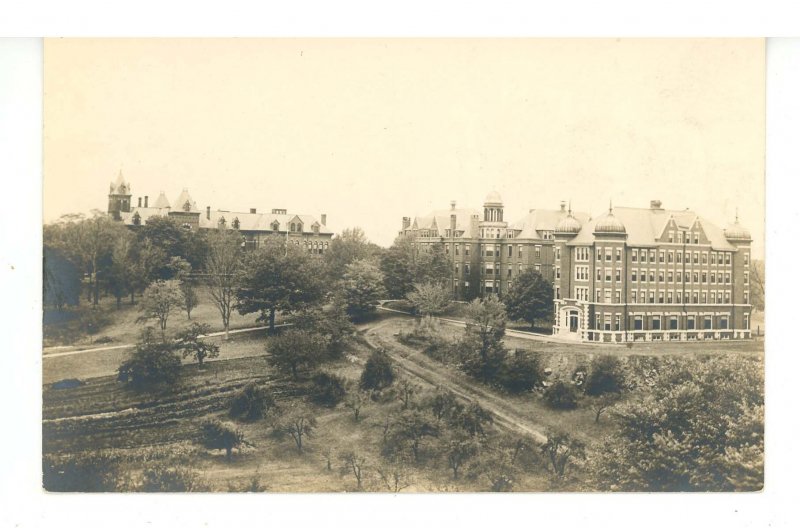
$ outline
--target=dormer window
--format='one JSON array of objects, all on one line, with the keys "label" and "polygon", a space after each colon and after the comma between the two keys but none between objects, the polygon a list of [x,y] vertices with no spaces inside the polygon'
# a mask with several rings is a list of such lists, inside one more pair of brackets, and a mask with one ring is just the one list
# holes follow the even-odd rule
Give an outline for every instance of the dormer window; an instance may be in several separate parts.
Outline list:
[{"label": "dormer window", "polygon": [[191,210],[191,204],[189,200],[187,200],[183,205],[183,210],[186,212],[190,212]]},{"label": "dormer window", "polygon": [[223,215],[218,221],[218,226],[220,229],[224,229],[226,225],[226,220]]},{"label": "dormer window", "polygon": [[273,222],[271,225],[272,230],[276,233],[279,229],[279,222],[277,221],[273,221]]},{"label": "dormer window", "polygon": [[240,222],[238,218],[239,217],[235,217],[232,223],[232,226],[233,228],[238,230],[240,227]]},{"label": "dormer window", "polygon": [[319,227],[318,225],[314,225],[313,228],[313,233],[316,235],[320,234],[319,233]]},{"label": "dormer window", "polygon": [[133,225],[141,225],[141,217],[138,212],[135,212],[132,218],[132,221]]}]

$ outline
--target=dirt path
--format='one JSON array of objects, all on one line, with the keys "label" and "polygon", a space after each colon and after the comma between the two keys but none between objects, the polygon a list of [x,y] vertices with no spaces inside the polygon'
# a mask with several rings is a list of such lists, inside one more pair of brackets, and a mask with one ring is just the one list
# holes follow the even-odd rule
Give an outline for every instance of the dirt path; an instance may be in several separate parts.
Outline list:
[{"label": "dirt path", "polygon": [[456,373],[425,356],[422,352],[397,342],[393,335],[392,318],[367,327],[364,337],[370,346],[387,350],[399,368],[413,376],[421,379],[431,385],[446,388],[465,401],[477,403],[494,415],[495,423],[508,430],[524,433],[541,443],[546,442],[546,436],[539,426],[515,410],[514,405],[488,390]]}]

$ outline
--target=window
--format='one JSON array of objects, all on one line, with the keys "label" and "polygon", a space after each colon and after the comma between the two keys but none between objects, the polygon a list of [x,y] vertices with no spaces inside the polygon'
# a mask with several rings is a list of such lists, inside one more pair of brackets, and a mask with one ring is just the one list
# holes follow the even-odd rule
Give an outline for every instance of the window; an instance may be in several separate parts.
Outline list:
[{"label": "window", "polygon": [[674,232],[675,231],[671,230],[668,233],[668,241],[669,243],[673,243],[674,241]]},{"label": "window", "polygon": [[598,287],[595,291],[595,299],[594,297],[595,302],[602,302],[602,290],[599,288]]},{"label": "window", "polygon": [[615,316],[614,325],[614,330],[616,331],[620,331],[621,329],[621,317],[618,315]]},{"label": "window", "polygon": [[556,266],[558,267],[555,267],[555,279],[560,279],[561,277],[560,268],[561,270],[560,266]]},{"label": "window", "polygon": [[693,237],[694,243],[695,245],[699,244],[699,235],[698,233],[694,233]]},{"label": "window", "polygon": [[541,247],[540,245],[536,245],[535,248],[535,258],[537,258],[537,259],[541,257]]},{"label": "window", "polygon": [[605,260],[606,262],[610,262],[612,259],[612,252],[611,248],[606,248],[605,251]]},{"label": "window", "polygon": [[745,291],[743,295],[743,300],[744,304],[749,304],[749,292],[747,291]]},{"label": "window", "polygon": [[619,248],[618,247],[615,251],[616,260],[617,262],[621,262],[622,258],[622,250]]},{"label": "window", "polygon": [[649,274],[649,280],[651,283],[655,282],[655,273],[654,271],[650,271]]},{"label": "window", "polygon": [[596,314],[595,317],[595,329],[600,330],[602,329],[602,318],[601,314]]},{"label": "window", "polygon": [[677,330],[678,328],[678,320],[677,316],[671,316],[669,322],[669,329],[672,330]]},{"label": "window", "polygon": [[743,274],[743,284],[745,285],[749,285],[749,272],[747,271],[746,270]]},{"label": "window", "polygon": [[678,243],[683,243],[683,233],[682,231],[678,231]]},{"label": "window", "polygon": [[610,331],[611,329],[611,315],[609,314],[605,314],[604,319],[604,330],[606,331]]},{"label": "window", "polygon": [[710,276],[710,282],[711,284],[715,284],[716,282],[716,275],[715,273],[711,273]]},{"label": "window", "polygon": [[637,262],[638,260],[638,251],[634,250],[633,250],[631,254],[631,258],[632,262]]},{"label": "window", "polygon": [[507,270],[507,277],[511,277],[512,275],[512,266],[510,265],[508,265]]},{"label": "window", "polygon": [[694,304],[698,304],[698,294],[697,292],[693,292],[692,295],[692,303]]},{"label": "window", "polygon": [[615,293],[615,301],[617,304],[621,303],[621,292],[620,290],[616,290]]},{"label": "window", "polygon": [[701,302],[702,304],[706,304],[707,302],[707,293],[705,292],[701,292]]},{"label": "window", "polygon": [[716,304],[716,292],[712,291],[711,290],[709,300],[711,304]]},{"label": "window", "polygon": [[699,252],[694,252],[693,255],[693,264],[698,264],[699,262]]},{"label": "window", "polygon": [[[561,258],[561,248],[556,246],[555,251],[555,260],[560,260]],[[521,244],[518,248],[519,252],[519,256],[522,257],[522,248]]]},{"label": "window", "polygon": [[468,245],[465,245],[465,256],[469,256],[470,254],[470,249],[471,245],[470,244],[466,244]]},{"label": "window", "polygon": [[706,272],[702,272],[701,276],[701,280],[702,284],[706,284],[707,282],[707,274]]},{"label": "window", "polygon": [[661,330],[661,321],[660,317],[656,316],[652,317],[652,322],[651,329],[656,331]]},{"label": "window", "polygon": [[507,255],[510,259],[513,255],[513,246],[509,245],[507,248]]},{"label": "window", "polygon": [[459,273],[459,263],[455,263],[454,270],[455,270],[455,274],[458,275]]},{"label": "window", "polygon": [[518,264],[518,274],[521,274],[522,272],[522,264]]},{"label": "window", "polygon": [[749,266],[749,253],[744,253],[743,256],[743,262],[744,266]]},{"label": "window", "polygon": [[634,319],[634,330],[639,330],[640,332],[643,328],[643,320],[642,316],[635,316]]},{"label": "window", "polygon": [[726,272],[725,275],[725,282],[726,284],[730,284],[730,281],[731,277],[730,272]]},{"label": "window", "polygon": [[675,274],[676,280],[677,283],[682,283],[683,281],[683,274],[679,272]]},{"label": "window", "polygon": [[674,282],[674,278],[673,271],[672,273],[671,271],[667,273],[667,281],[668,283],[672,283]]},{"label": "window", "polygon": [[687,325],[687,330],[695,330],[696,325],[696,321],[694,316],[688,316],[686,321]]},{"label": "window", "polygon": [[705,265],[708,263],[708,254],[707,252],[703,252],[702,255],[702,264]]},{"label": "window", "polygon": [[672,304],[673,302],[673,292],[669,291],[668,293],[667,291],[667,302],[668,304]]},{"label": "window", "polygon": [[557,286],[555,289],[555,298],[557,299],[561,299],[560,289],[561,288]]},{"label": "window", "polygon": [[485,256],[489,257],[493,257],[494,255],[494,246],[492,245],[486,245],[485,248]]},{"label": "window", "polygon": [[616,269],[615,272],[615,279],[617,282],[621,282],[621,271],[620,269]]},{"label": "window", "polygon": [[646,262],[647,258],[647,254],[646,250],[641,250],[640,255],[640,260],[642,263]]},{"label": "window", "polygon": [[612,281],[611,280],[611,270],[610,268],[606,268],[605,271],[605,280],[608,282]]},{"label": "window", "polygon": [[678,263],[682,263],[683,252],[677,252],[676,255],[676,262]]},{"label": "window", "polygon": [[651,263],[655,263],[656,254],[655,250],[650,250],[649,255],[649,260]]},{"label": "window", "polygon": [[659,291],[658,298],[658,302],[659,304],[663,304],[664,302],[664,293],[663,291]]},{"label": "window", "polygon": [[658,275],[658,279],[659,283],[663,283],[664,281],[664,272],[662,271],[660,271]]},{"label": "window", "polygon": [[699,284],[699,274],[698,272],[694,272],[692,276],[693,278],[693,283],[697,284],[698,282]]},{"label": "window", "polygon": [[635,303],[637,299],[637,290],[631,290],[631,303]]},{"label": "window", "polygon": [[655,294],[653,290],[649,290],[648,293],[648,301],[650,304],[654,304],[655,302]]},{"label": "window", "polygon": [[726,292],[728,291],[724,292],[724,303],[728,304],[729,302],[730,304],[730,292]]},{"label": "window", "polygon": [[659,252],[659,263],[664,263],[665,261],[665,250],[664,252],[663,250]]},{"label": "window", "polygon": [[601,262],[602,260],[602,253],[600,249],[598,248],[596,251],[596,261]]},{"label": "window", "polygon": [[596,281],[601,281],[602,279],[602,270],[601,268],[597,268],[596,271]]},{"label": "window", "polygon": [[631,281],[633,282],[637,282],[637,280],[638,270],[634,269],[631,273]]},{"label": "window", "polygon": [[711,263],[712,265],[716,265],[717,257],[716,259],[717,255],[716,252],[712,252],[711,255]]},{"label": "window", "polygon": [[725,253],[725,265],[730,265],[731,263],[731,254],[729,253]]},{"label": "window", "polygon": [[604,292],[604,300],[606,303],[610,303],[611,301],[611,289],[606,289]]},{"label": "window", "polygon": [[584,281],[589,280],[588,270],[588,266],[575,266],[575,280],[579,280]]},{"label": "window", "polygon": [[589,261],[589,247],[579,247],[575,249],[575,261]]},{"label": "window", "polygon": [[675,255],[673,251],[670,251],[667,255],[667,262],[669,263],[673,263],[674,261],[674,257]]},{"label": "window", "polygon": [[744,314],[743,319],[743,325],[744,329],[749,330],[750,328],[750,318],[749,314]]},{"label": "window", "polygon": [[645,296],[646,298],[646,293],[644,290],[640,292],[640,303],[643,304],[646,302]]},{"label": "window", "polygon": [[461,246],[460,244],[456,244],[454,249],[455,253],[456,256],[460,256],[460,250]]},{"label": "window", "polygon": [[703,323],[703,329],[708,330],[712,329],[712,317],[710,316],[704,316]]},{"label": "window", "polygon": [[464,271],[465,275],[469,275],[470,271],[470,264],[468,263],[464,263]]}]

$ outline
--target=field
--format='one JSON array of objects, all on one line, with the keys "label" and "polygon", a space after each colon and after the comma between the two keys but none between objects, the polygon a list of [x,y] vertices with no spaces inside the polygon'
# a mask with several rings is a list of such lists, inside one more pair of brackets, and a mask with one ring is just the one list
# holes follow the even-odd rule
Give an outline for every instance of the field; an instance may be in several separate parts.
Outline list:
[{"label": "field", "polygon": [[[43,454],[52,466],[99,456],[112,460],[119,490],[141,490],[146,468],[182,468],[193,489],[216,491],[457,491],[488,491],[494,479],[486,468],[455,479],[443,453],[446,435],[423,437],[418,461],[399,464],[384,457],[387,427],[401,417],[403,404],[396,393],[365,403],[358,422],[350,409],[341,403],[333,408],[311,403],[309,379],[293,382],[269,366],[266,360],[267,337],[261,332],[237,334],[226,341],[214,337],[221,347],[220,357],[201,368],[185,361],[178,384],[157,392],[137,392],[116,381],[112,373],[130,350],[105,350],[45,359],[44,364],[43,408]],[[585,396],[574,411],[555,410],[546,405],[539,391],[513,395],[477,382],[453,366],[433,360],[416,347],[404,345],[398,337],[420,324],[413,318],[384,313],[372,321],[359,326],[359,337],[350,345],[343,359],[325,365],[325,370],[346,378],[352,391],[371,352],[378,347],[387,351],[394,361],[396,372],[414,385],[413,405],[423,405],[439,387],[451,391],[464,404],[475,402],[492,414],[494,421],[483,441],[490,451],[525,437],[531,441],[514,476],[514,491],[585,490],[583,467],[577,463],[565,478],[555,478],[537,446],[552,429],[568,430],[591,451],[616,428],[612,417],[604,415],[599,421]],[[598,355],[612,354],[624,357],[626,367],[636,378],[660,357],[703,357],[727,354],[760,360],[763,356],[763,341],[637,345],[632,348],[554,343],[506,337],[507,347],[538,352],[551,378],[567,378]],[[252,381],[272,392],[283,410],[303,411],[315,417],[318,425],[300,453],[291,438],[277,436],[271,421],[235,422],[248,443],[227,460],[224,451],[207,450],[196,443],[202,422],[212,417],[227,421],[231,397]],[[363,480],[359,488],[352,467],[345,465],[342,456],[352,452],[363,460]],[[51,382],[68,378],[85,380],[81,387],[54,389]],[[464,329],[442,323],[439,328],[442,338],[455,339]],[[132,331],[123,323],[123,328],[109,331],[121,339]]]}]

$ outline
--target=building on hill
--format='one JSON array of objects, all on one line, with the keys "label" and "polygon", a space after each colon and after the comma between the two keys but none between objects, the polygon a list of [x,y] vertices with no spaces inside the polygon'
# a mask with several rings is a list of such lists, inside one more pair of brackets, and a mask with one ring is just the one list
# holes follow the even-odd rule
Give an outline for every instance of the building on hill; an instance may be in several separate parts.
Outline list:
[{"label": "building on hill", "polygon": [[319,219],[311,215],[290,213],[285,209],[272,209],[270,213],[258,213],[256,208],[251,208],[248,213],[223,210],[212,211],[209,205],[202,212],[187,189],[183,189],[179,196],[171,203],[162,191],[151,206],[148,196],[138,197],[136,205],[133,205],[131,186],[125,181],[120,172],[115,182],[110,185],[108,213],[113,218],[132,228],[146,224],[151,217],[169,217],[186,229],[194,230],[207,229],[229,229],[238,231],[242,234],[244,247],[251,249],[258,248],[267,237],[282,236],[290,243],[301,247],[312,254],[321,255],[328,249],[334,233],[327,227],[327,215],[321,214]]},{"label": "building on hill", "polygon": [[555,308],[553,333],[583,341],[614,342],[750,338],[750,232],[739,224],[738,215],[734,224],[722,229],[690,210],[665,210],[659,200],[653,200],[648,208],[610,207],[607,213],[587,222],[569,215],[555,230]]},{"label": "building on hill", "polygon": [[527,215],[516,223],[510,223],[505,220],[503,200],[497,192],[490,192],[484,200],[483,211],[457,208],[454,201],[449,209],[434,211],[425,216],[412,218],[404,216],[400,235],[412,238],[414,250],[431,252],[436,245],[442,249],[451,263],[451,280],[455,298],[463,300],[493,294],[501,295],[508,291],[514,278],[527,269],[533,269],[539,272],[549,281],[554,281],[554,232],[558,223],[569,216],[587,221],[589,217],[584,213],[571,213],[563,202],[559,210],[531,209]]}]

